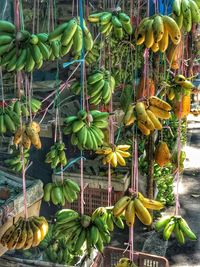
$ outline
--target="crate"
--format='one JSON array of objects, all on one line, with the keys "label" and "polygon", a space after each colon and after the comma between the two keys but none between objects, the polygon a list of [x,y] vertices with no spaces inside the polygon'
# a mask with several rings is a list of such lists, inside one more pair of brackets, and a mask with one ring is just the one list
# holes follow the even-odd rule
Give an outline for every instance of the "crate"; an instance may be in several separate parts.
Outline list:
[{"label": "crate", "polygon": [[[124,254],[124,250],[119,248],[110,247],[106,247],[103,253],[103,257],[101,254],[97,254],[93,264],[89,267],[114,267],[120,258],[125,257],[129,257],[129,253],[127,250]],[[134,252],[134,260],[135,264],[139,267],[169,267],[169,264],[167,259],[163,257],[138,252]]]},{"label": "crate", "polygon": [[[5,201],[1,201],[0,206],[0,239],[3,234],[11,225],[17,221],[19,217],[24,215],[24,201],[22,187],[22,179],[14,173],[9,171],[5,168],[1,167],[0,170],[0,187],[5,187],[5,186],[9,189],[10,193],[10,197]],[[40,180],[36,180],[27,176],[26,182],[27,194],[27,198],[28,216],[39,215],[41,200],[43,196],[43,184]],[[0,256],[4,254],[7,250],[7,248],[0,245]]]}]

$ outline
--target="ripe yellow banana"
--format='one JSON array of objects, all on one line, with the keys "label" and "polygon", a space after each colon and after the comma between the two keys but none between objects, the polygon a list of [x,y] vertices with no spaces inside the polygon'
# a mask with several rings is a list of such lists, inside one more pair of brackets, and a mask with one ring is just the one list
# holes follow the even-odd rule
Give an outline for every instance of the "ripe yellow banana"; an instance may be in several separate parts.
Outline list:
[{"label": "ripe yellow banana", "polygon": [[27,224],[26,220],[24,220],[21,231],[21,234],[15,247],[17,249],[22,249],[24,247],[27,237],[27,233],[26,224]]},{"label": "ripe yellow banana", "polygon": [[147,118],[147,116],[144,103],[142,102],[137,102],[135,108],[137,115],[138,120],[143,121],[141,122],[146,122]]},{"label": "ripe yellow banana", "polygon": [[115,153],[117,157],[117,162],[122,166],[126,166],[126,163],[123,157],[120,153],[121,152],[115,151]]},{"label": "ripe yellow banana", "polygon": [[155,128],[155,129],[160,130],[162,129],[162,125],[158,119],[154,114],[152,111],[148,110],[146,110],[147,114],[153,123]]},{"label": "ripe yellow banana", "polygon": [[145,45],[148,49],[149,48],[153,45],[154,41],[154,37],[153,30],[152,26],[154,21],[155,20],[152,19],[148,20],[148,22],[146,28],[145,41]]},{"label": "ripe yellow banana", "polygon": [[130,145],[119,145],[118,144],[117,149],[124,151],[128,151],[126,150],[130,149]]},{"label": "ripe yellow banana", "polygon": [[32,247],[33,239],[33,232],[30,226],[29,220],[27,223],[27,236],[26,241],[23,248],[25,250],[30,249]]},{"label": "ripe yellow banana", "polygon": [[130,227],[131,225],[132,227],[135,221],[135,213],[134,200],[131,200],[126,208],[125,212],[125,216],[126,224]]},{"label": "ripe yellow banana", "polygon": [[155,43],[151,46],[151,50],[155,53],[159,51],[159,43],[153,42]]},{"label": "ripe yellow banana", "polygon": [[173,43],[176,45],[180,42],[181,38],[181,33],[179,28],[177,24],[174,19],[168,16],[163,16],[163,21],[165,29],[166,28]]},{"label": "ripe yellow banana", "polygon": [[152,218],[149,212],[144,206],[141,201],[137,198],[135,198],[134,201],[135,211],[138,218],[144,225],[150,225],[152,222]]},{"label": "ripe yellow banana", "polygon": [[169,42],[169,38],[167,29],[164,27],[164,33],[162,38],[159,43],[159,49],[161,52],[165,52],[167,50]]},{"label": "ripe yellow banana", "polygon": [[150,135],[150,129],[149,129],[140,121],[139,120],[137,125],[139,129],[142,133],[143,134],[146,136]]},{"label": "ripe yellow banana", "polygon": [[112,152],[113,156],[112,155],[111,163],[112,167],[115,167],[113,168],[117,167],[118,161],[118,160],[117,156],[115,152]]},{"label": "ripe yellow banana", "polygon": [[139,200],[141,201],[145,208],[153,210],[160,210],[164,208],[163,202],[162,204],[161,202],[150,199],[149,199],[145,197],[139,192],[138,195]]},{"label": "ripe yellow banana", "polygon": [[143,44],[145,40],[145,37],[146,27],[148,24],[148,22],[149,18],[144,18],[140,23],[140,25],[139,25],[136,37],[136,44],[139,45]]},{"label": "ripe yellow banana", "polygon": [[166,111],[170,111],[172,109],[171,105],[166,102],[163,100],[155,96],[151,96],[149,99],[149,101],[150,105],[155,106],[161,109]]},{"label": "ripe yellow banana", "polygon": [[117,147],[116,150],[116,151],[120,153],[123,158],[127,158],[131,156],[132,155],[128,152],[122,150]]},{"label": "ripe yellow banana", "polygon": [[157,43],[162,39],[164,32],[164,26],[162,17],[160,15],[156,15],[154,18],[152,26],[154,38],[155,43]]},{"label": "ripe yellow banana", "polygon": [[153,112],[156,117],[162,119],[169,119],[171,116],[170,112],[166,111],[155,106],[149,106],[149,110]]},{"label": "ripe yellow banana", "polygon": [[131,198],[127,196],[123,196],[122,198],[118,200],[116,204],[114,206],[113,210],[113,214],[115,217],[119,217],[124,211],[128,205],[131,200]]}]

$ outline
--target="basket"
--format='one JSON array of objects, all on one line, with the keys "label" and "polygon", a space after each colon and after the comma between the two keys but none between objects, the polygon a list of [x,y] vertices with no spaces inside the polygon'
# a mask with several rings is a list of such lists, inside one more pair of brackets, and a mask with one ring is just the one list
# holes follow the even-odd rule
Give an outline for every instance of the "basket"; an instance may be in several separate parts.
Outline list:
[{"label": "basket", "polygon": [[[89,267],[114,267],[114,265],[118,262],[120,258],[125,257],[129,257],[129,253],[127,250],[124,254],[124,250],[119,248],[111,247],[106,247],[103,252],[103,256],[100,254],[98,254],[94,261],[94,263]],[[166,258],[145,253],[135,252],[134,255],[134,260],[135,264],[139,267],[169,267],[169,264],[167,259]]]},{"label": "basket", "polygon": [[[22,179],[13,172],[10,172],[5,168],[0,167],[0,185],[9,189],[10,193],[10,197],[2,203],[0,203],[0,239],[3,234],[10,226],[17,221],[19,217],[24,215],[24,201],[22,187]],[[29,177],[27,177],[26,182],[27,194],[27,198],[28,216],[35,216],[39,215],[41,200],[43,196],[43,184],[40,180],[32,179]],[[0,256],[4,254],[8,249],[0,244]]]}]

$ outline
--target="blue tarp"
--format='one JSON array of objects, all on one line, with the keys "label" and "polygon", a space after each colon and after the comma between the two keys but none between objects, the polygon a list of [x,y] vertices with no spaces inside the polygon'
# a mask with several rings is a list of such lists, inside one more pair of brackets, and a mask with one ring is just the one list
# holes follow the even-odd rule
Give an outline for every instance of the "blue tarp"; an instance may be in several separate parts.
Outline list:
[{"label": "blue tarp", "polygon": [[158,1],[158,10],[160,14],[166,14],[164,15],[172,13],[172,6],[173,0],[150,0],[150,16],[154,14],[155,14],[155,2],[157,3]]}]

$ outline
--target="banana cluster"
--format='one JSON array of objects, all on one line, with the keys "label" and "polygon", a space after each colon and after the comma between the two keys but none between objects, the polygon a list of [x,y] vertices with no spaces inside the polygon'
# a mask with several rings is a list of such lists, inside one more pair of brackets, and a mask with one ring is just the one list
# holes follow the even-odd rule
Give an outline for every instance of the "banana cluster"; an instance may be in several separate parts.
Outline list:
[{"label": "banana cluster", "polygon": [[[92,104],[97,105],[101,103],[101,102],[106,105],[110,102],[111,97],[114,92],[115,86],[115,80],[108,70],[98,70],[88,76],[87,83],[87,94],[89,97],[89,103]],[[75,94],[78,95],[81,93],[81,86],[80,82],[77,81],[71,84],[70,90]]]},{"label": "banana cluster", "polygon": [[40,127],[38,123],[34,121],[31,122],[26,125],[24,123],[21,128],[20,126],[16,131],[13,142],[17,147],[17,145],[21,145],[26,149],[30,149],[32,143],[36,149],[41,149],[41,145],[42,146],[39,134],[40,130]]},{"label": "banana cluster", "polygon": [[157,164],[161,167],[165,166],[166,165],[171,162],[171,154],[169,150],[168,146],[166,142],[160,141],[155,150],[154,159]]},{"label": "banana cluster", "polygon": [[48,152],[46,156],[45,163],[51,163],[51,168],[54,169],[60,164],[63,166],[65,166],[67,164],[67,160],[65,150],[65,144],[63,143],[58,142],[51,146],[51,148],[49,152]]},{"label": "banana cluster", "polygon": [[144,43],[147,48],[151,48],[151,49],[154,53],[158,51],[163,52],[165,52],[168,47],[169,41],[169,36],[171,40],[176,46],[180,41],[181,39],[181,33],[179,28],[175,20],[169,16],[155,15],[154,16],[145,18],[139,24],[136,36],[136,43],[137,45],[141,45]]},{"label": "banana cluster", "polygon": [[[7,166],[12,170],[19,173],[22,172],[23,165],[22,164],[22,156],[20,151],[17,151],[17,155],[15,154],[13,155],[15,156],[9,159],[4,160],[4,162],[6,165]],[[24,163],[25,169],[28,163],[30,154],[29,153],[29,149],[24,149],[23,154],[24,152]]]},{"label": "banana cluster", "polygon": [[63,129],[63,133],[66,135],[71,134],[71,142],[73,145],[77,145],[79,149],[97,150],[99,146],[101,146],[103,143],[104,138],[104,134],[102,130],[103,129],[108,127],[108,119],[109,113],[105,112],[101,112],[97,110],[92,110],[89,112],[84,111],[86,110],[82,110],[77,113],[77,116],[70,116],[65,119],[64,122],[66,126]]},{"label": "banana cluster", "polygon": [[173,1],[172,10],[173,14],[176,21],[180,29],[183,27],[186,32],[190,32],[192,28],[192,24],[195,23],[199,23],[200,21],[200,4],[199,0],[175,0]]},{"label": "banana cluster", "polygon": [[152,218],[148,210],[148,209],[153,210],[160,210],[164,208],[164,206],[161,202],[153,200],[146,198],[140,193],[137,194],[139,195],[127,196],[123,196],[114,206],[113,210],[113,214],[116,218],[117,217],[123,214],[124,214],[126,223],[129,227],[133,225],[134,225],[135,219],[136,215],[140,221],[145,225],[151,225],[152,221]]},{"label": "banana cluster", "polygon": [[32,72],[35,68],[39,69],[43,66],[43,62],[47,60],[54,60],[64,56],[72,50],[72,54],[75,58],[79,58],[81,54],[82,47],[84,42],[85,51],[90,51],[93,46],[93,38],[84,21],[84,27],[83,32],[80,24],[80,20],[75,18],[69,21],[58,26],[54,31],[49,34],[45,33],[31,34],[28,31],[24,30],[17,32],[16,31],[15,25],[7,21],[1,20],[0,23],[0,31],[4,33],[0,36],[0,52],[1,60],[0,65],[4,67],[8,72],[25,70],[27,72]]},{"label": "banana cluster", "polygon": [[26,220],[21,217],[19,218],[17,222],[7,229],[3,236],[2,236],[0,241],[2,245],[7,247],[8,250],[17,249],[21,249],[25,250],[38,246],[41,241],[43,240],[48,231],[48,224],[45,218],[37,216],[32,216],[34,217],[31,217]]},{"label": "banana cluster", "polygon": [[132,155],[128,152],[127,151],[130,147],[130,145],[122,145],[114,146],[116,145],[112,145],[108,146],[104,146],[96,151],[95,153],[101,155],[103,155],[103,164],[108,164],[110,163],[113,168],[117,167],[118,165],[122,166],[126,166],[126,162],[124,158],[127,158],[131,156]]},{"label": "banana cluster", "polygon": [[126,14],[122,12],[120,12],[114,11],[113,13],[109,12],[103,12],[92,14],[88,16],[88,21],[92,23],[97,23],[95,24],[100,25],[100,32],[106,36],[106,37],[112,34],[114,38],[118,40],[122,40],[126,34],[131,35],[133,32],[133,30],[130,17]]},{"label": "banana cluster", "polygon": [[66,235],[68,246],[72,246],[72,249],[74,253],[78,252],[85,243],[86,245],[86,250],[90,256],[92,248],[95,248],[102,253],[103,252],[104,244],[108,244],[110,241],[110,233],[106,224],[105,225],[103,221],[100,217],[93,218],[89,216],[85,215],[81,215],[73,210],[68,209],[64,209],[56,213],[56,222],[54,230],[55,235],[57,239],[61,238]]},{"label": "banana cluster", "polygon": [[187,237],[191,240],[196,242],[197,238],[193,231],[190,228],[185,219],[180,216],[163,216],[155,225],[156,232],[157,231],[163,231],[163,236],[164,240],[169,240],[173,232],[177,241],[180,245],[184,245],[185,243],[185,237]]},{"label": "banana cluster", "polygon": [[13,133],[15,133],[17,127],[19,127],[20,123],[20,116],[9,106],[7,106],[7,107],[3,109],[2,107],[0,110],[0,134],[4,134],[8,132]]},{"label": "banana cluster", "polygon": [[100,51],[104,46],[104,42],[101,41],[101,42],[96,41],[93,46],[91,50],[87,52],[87,54],[85,56],[85,62],[87,66],[89,66],[94,63],[95,63],[99,60],[100,56]]},{"label": "banana cluster", "polygon": [[30,102],[28,101],[26,101],[26,99],[22,97],[22,99],[21,100],[17,100],[12,104],[13,106],[13,111],[19,115],[17,116],[28,116],[30,115],[30,111],[34,114],[38,112],[41,109],[42,103],[41,101],[37,99],[32,97],[30,100]]},{"label": "banana cluster", "polygon": [[45,202],[49,202],[51,200],[54,205],[60,205],[64,206],[65,202],[66,201],[70,203],[74,202],[78,197],[77,195],[80,191],[80,189],[77,183],[70,179],[66,179],[63,183],[49,183],[45,185],[44,190],[44,195],[43,199]]},{"label": "banana cluster", "polygon": [[113,266],[115,267],[139,267],[137,265],[128,258],[121,258],[118,262],[118,263]]}]

